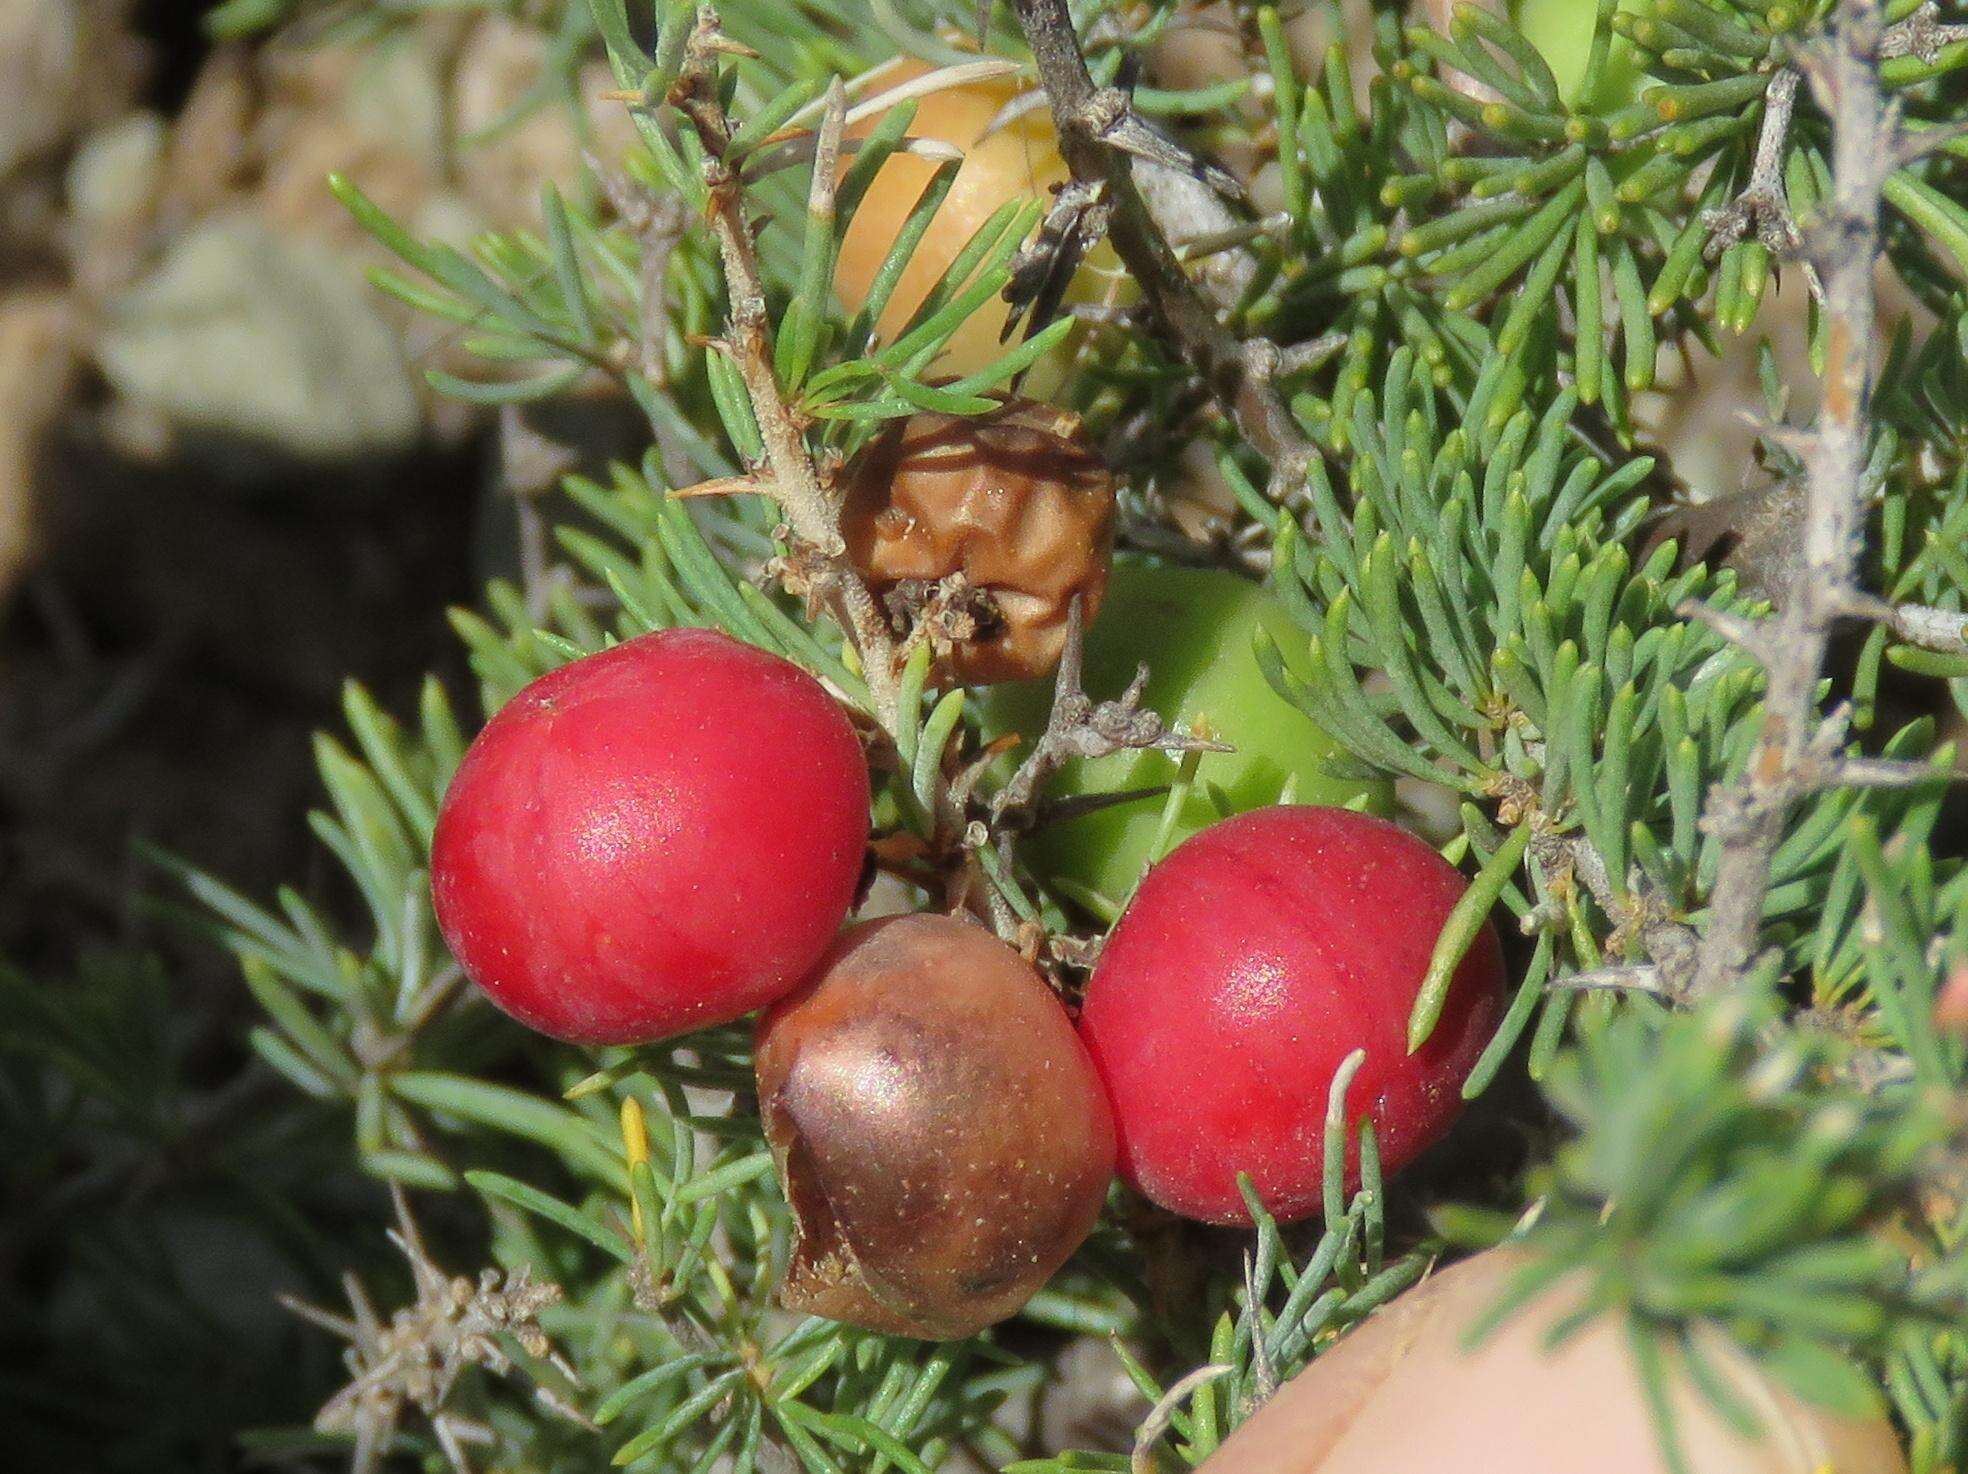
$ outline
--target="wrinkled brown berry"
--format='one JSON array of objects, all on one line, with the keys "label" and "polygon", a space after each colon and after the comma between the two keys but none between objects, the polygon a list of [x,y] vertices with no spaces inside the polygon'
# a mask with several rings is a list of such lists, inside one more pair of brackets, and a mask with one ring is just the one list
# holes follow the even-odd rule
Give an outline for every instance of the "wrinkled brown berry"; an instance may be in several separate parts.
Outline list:
[{"label": "wrinkled brown berry", "polygon": [[864,922],[844,932],[801,989],[771,1008],[757,1026],[756,1071],[765,1129],[799,1230],[780,1297],[785,1306],[890,1333],[937,1339],[964,1338],[1016,1313],[1082,1243],[1098,1216],[1114,1167],[1115,1133],[1101,1086],[1062,1006],[1035,970],[988,931],[955,917],[915,914]]},{"label": "wrinkled brown berry", "polygon": [[[1070,601],[1080,596],[1084,621],[1091,623],[1106,587],[1111,552],[1115,479],[1082,435],[1076,414],[1033,401],[1015,400],[980,418],[925,412],[895,424],[868,446],[846,471],[843,528],[852,562],[878,594],[915,605],[907,614],[943,614],[944,673],[968,685],[1043,677],[1055,667],[1062,651]],[[930,608],[941,583],[945,609]]]}]

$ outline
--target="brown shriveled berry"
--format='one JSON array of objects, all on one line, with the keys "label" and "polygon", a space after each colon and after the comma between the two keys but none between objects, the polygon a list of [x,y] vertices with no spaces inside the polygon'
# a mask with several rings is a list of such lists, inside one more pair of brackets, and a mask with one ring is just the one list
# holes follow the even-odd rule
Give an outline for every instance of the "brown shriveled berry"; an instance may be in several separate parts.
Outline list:
[{"label": "brown shriveled berry", "polygon": [[1031,965],[985,930],[952,916],[912,915],[865,922],[845,931],[802,988],[767,1011],[757,1030],[756,1071],[764,1127],[799,1231],[779,1298],[787,1307],[892,1333],[939,1340],[966,1337],[1015,1313],[1082,1243],[1098,1216],[1114,1168],[1115,1136],[1104,1094],[1063,1007]]},{"label": "brown shriveled berry", "polygon": [[913,617],[940,615],[940,670],[964,684],[986,684],[1044,676],[1055,667],[1062,651],[1070,602],[1078,595],[1084,621],[1091,623],[1106,588],[1111,552],[1115,478],[1083,437],[1077,415],[1036,401],[1014,400],[976,419],[926,411],[894,425],[864,450],[846,471],[843,528],[851,560],[873,588]]}]

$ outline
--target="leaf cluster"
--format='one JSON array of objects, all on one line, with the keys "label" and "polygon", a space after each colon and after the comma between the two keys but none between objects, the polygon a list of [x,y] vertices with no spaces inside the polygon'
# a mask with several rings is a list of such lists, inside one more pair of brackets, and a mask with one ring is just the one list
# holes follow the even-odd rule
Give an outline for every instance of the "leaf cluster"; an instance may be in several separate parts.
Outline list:
[{"label": "leaf cluster", "polygon": [[[1953,1393],[1968,1347],[1959,1334],[1961,1204],[1943,1188],[1959,1171],[1958,1058],[1945,1083],[1882,1090],[1868,1077],[1864,1046],[1785,1020],[1773,994],[1758,991],[1677,1015],[1639,1006],[1586,1031],[1551,1071],[1549,1095],[1577,1132],[1542,1175],[1536,1222],[1517,1239],[1530,1253],[1504,1301],[1470,1332],[1477,1338],[1530,1299],[1555,1292],[1567,1309],[1552,1334],[1561,1340],[1604,1314],[1623,1321],[1653,1403],[1668,1410],[1670,1385],[1688,1379],[1731,1426],[1753,1436],[1761,1422],[1720,1372],[1699,1328],[1718,1326],[1772,1376],[1808,1400],[1857,1418],[1879,1410],[1879,1366],[1896,1410],[1912,1432],[1918,1467],[1947,1467],[1958,1457],[1964,1432]],[[1510,1230],[1509,1221],[1470,1213],[1443,1216],[1452,1234],[1484,1242]]]},{"label": "leaf cluster", "polygon": [[[1654,1386],[1657,1345],[1698,1362],[1689,1327],[1717,1322],[1802,1390],[1850,1404],[1865,1377],[1888,1387],[1924,1472],[1956,1459],[1968,1357],[1935,1320],[1957,1297],[1959,1216],[1907,1206],[1938,1179],[1964,1054],[1934,1021],[1943,976],[1968,953],[1968,870],[1944,842],[1943,702],[1968,715],[1968,659],[1872,629],[1826,687],[1852,707],[1844,754],[1930,765],[1934,777],[1884,790],[1829,786],[1804,796],[1775,858],[1757,987],[1725,1007],[1681,1015],[1579,986],[1671,994],[1673,959],[1706,922],[1722,839],[1700,821],[1707,794],[1742,773],[1762,726],[1762,669],[1727,634],[1767,610],[1766,592],[1649,534],[1674,469],[1639,453],[1632,407],[1666,354],[1755,332],[1776,260],[1760,234],[1725,240],[1714,217],[1753,185],[1772,81],[1821,26],[1828,5],[1721,0],[1600,3],[1584,82],[1568,90],[1514,25],[1466,5],[1446,35],[1410,28],[1383,6],[1367,57],[1337,48],[1302,71],[1277,11],[1236,8],[1251,77],[1183,94],[1135,86],[1138,107],[1202,147],[1241,142],[1274,163],[1281,207],[1216,241],[1253,266],[1227,322],[1280,348],[1279,392],[1324,457],[1299,484],[1269,483],[1179,353],[1137,321],[1059,322],[955,383],[934,373],[949,335],[1002,291],[1038,208],[997,210],[899,336],[873,328],[954,178],[944,162],[897,237],[868,303],[848,315],[832,290],[841,237],[915,115],[906,102],[872,120],[839,184],[811,179],[811,138],[836,75],[862,100],[869,66],[901,50],[939,64],[974,60],[971,6],[922,3],[832,9],[737,0],[723,29],[752,52],[718,73],[776,334],[771,374],[819,466],[851,454],[882,421],[926,408],[976,414],[1041,356],[1071,352],[1062,393],[1100,433],[1202,450],[1236,501],[1232,536],[1191,556],[1260,565],[1301,626],[1299,650],[1259,649],[1275,686],[1341,742],[1349,774],[1402,778],[1451,799],[1445,854],[1475,872],[1474,901],[1441,938],[1430,979],[1444,986],[1489,902],[1500,901],[1528,940],[1519,989],[1466,1094],[1524,1065],[1577,1133],[1547,1170],[1452,1224],[1495,1230],[1539,1202],[1540,1275],[1582,1274],[1587,1311],[1627,1315]],[[1020,1455],[991,1414],[1048,1375],[1011,1337],[930,1350],[776,1313],[769,1296],[789,1228],[746,1092],[748,1045],[733,1029],[595,1060],[515,1037],[444,959],[427,903],[429,832],[468,726],[435,683],[403,724],[351,687],[346,737],[317,748],[328,805],[312,822],[368,911],[367,934],[351,940],[295,889],[262,906],[209,877],[185,872],[267,1016],[252,1046],[303,1093],[346,1113],[365,1170],[417,1188],[476,1194],[504,1265],[533,1264],[568,1292],[547,1320],[625,1465],[752,1469],[770,1447],[812,1471],[933,1468],[958,1447],[1002,1463]],[[568,484],[579,517],[557,531],[558,577],[455,614],[488,713],[544,670],[654,628],[712,625],[806,666],[872,725],[876,706],[842,631],[773,584],[796,550],[763,501],[672,497],[687,481],[750,475],[760,462],[759,416],[733,358],[700,144],[669,103],[695,7],[595,0],[591,18],[637,121],[639,143],[604,181],[543,183],[540,228],[453,247],[419,240],[343,181],[342,200],[403,262],[377,285],[463,330],[486,371],[438,387],[498,408],[612,383],[643,409],[653,446],[641,464]],[[1217,1272],[1172,1315],[1151,1293],[1151,1247],[1117,1215],[1026,1318],[1056,1331],[1108,1333],[1149,1404],[1199,1359],[1228,1369],[1170,1410],[1177,1453],[1198,1463],[1268,1387],[1424,1270],[1427,1246],[1394,1234],[1376,1172],[1350,1200],[1339,1189],[1349,1115],[1328,1122],[1328,1212],[1299,1253],[1261,1212],[1246,1275]],[[1935,323],[1898,327],[1882,374],[1870,470],[1870,585],[1891,602],[1968,608],[1968,328],[1959,148],[1947,147],[1893,175],[1892,268]],[[946,776],[980,748],[965,693],[932,691],[919,646],[877,775],[876,826],[932,840]],[[1779,137],[1784,209],[1805,229],[1826,194],[1826,122],[1804,87]],[[985,843],[978,855],[1011,917],[1057,935],[1112,919],[1091,897],[1041,887]],[[1145,48],[1185,14],[1161,5],[1082,12],[1096,79],[1131,84]],[[1887,64],[1887,81],[1916,125],[1958,112],[1968,46]],[[1789,390],[1762,351],[1771,480],[1794,480]],[[546,1460],[568,1431],[506,1406],[500,1436]],[[1128,1466],[1111,1451],[1027,1460],[1023,1474]],[[1616,48],[1643,80],[1608,100]],[[998,23],[986,46],[1023,65],[1014,32]],[[1414,1021],[1422,1039],[1442,998],[1431,986]]]}]

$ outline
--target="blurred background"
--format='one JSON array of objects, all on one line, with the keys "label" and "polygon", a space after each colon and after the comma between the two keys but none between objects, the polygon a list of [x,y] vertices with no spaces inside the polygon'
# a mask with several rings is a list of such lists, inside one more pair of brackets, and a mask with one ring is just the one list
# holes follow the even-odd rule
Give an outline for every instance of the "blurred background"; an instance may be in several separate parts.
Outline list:
[{"label": "blurred background", "polygon": [[345,1122],[313,1117],[245,1048],[255,1008],[231,959],[153,899],[172,893],[152,850],[185,856],[257,896],[286,881],[337,902],[305,817],[316,793],[311,733],[334,722],[347,676],[402,710],[427,672],[463,673],[444,613],[517,556],[511,485],[550,483],[570,454],[525,426],[435,395],[423,380],[452,344],[364,281],[381,259],[325,188],[328,172],[343,169],[416,230],[454,238],[535,215],[539,181],[579,175],[583,112],[569,104],[564,38],[533,24],[527,9],[264,4],[209,7],[194,0],[0,0],[0,1444],[8,1470],[223,1469],[247,1457],[236,1429],[305,1422],[340,1378],[330,1341],[277,1308],[276,1290],[337,1301],[336,1275],[354,1254],[382,1254],[383,1189],[348,1168]]}]

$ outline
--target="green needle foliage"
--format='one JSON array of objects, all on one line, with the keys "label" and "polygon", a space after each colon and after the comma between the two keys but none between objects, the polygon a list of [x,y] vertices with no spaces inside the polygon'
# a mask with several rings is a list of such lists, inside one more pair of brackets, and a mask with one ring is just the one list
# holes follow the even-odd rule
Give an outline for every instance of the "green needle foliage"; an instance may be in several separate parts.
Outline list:
[{"label": "green needle foliage", "polygon": [[[1759,355],[1771,428],[1761,461],[1779,485],[1797,480],[1813,385],[1783,383],[1758,327],[1791,230],[1808,239],[1831,194],[1832,123],[1794,70],[1822,38],[1833,0],[1600,0],[1582,74],[1567,81],[1503,7],[1459,6],[1445,32],[1387,2],[1364,42],[1300,62],[1278,9],[1232,4],[1250,75],[1176,92],[1142,71],[1156,41],[1194,16],[1169,0],[1075,10],[1091,71],[1186,147],[1264,160],[1276,204],[1231,203],[1214,251],[1240,263],[1221,322],[1280,349],[1268,387],[1317,454],[1302,477],[1276,476],[1146,308],[1058,320],[955,381],[936,367],[951,334],[1004,291],[1050,201],[1010,202],[989,217],[899,335],[874,326],[956,173],[942,161],[863,307],[849,315],[832,287],[840,239],[912,124],[913,101],[869,119],[838,182],[811,176],[832,82],[864,101],[867,70],[902,52],[941,66],[978,59],[968,0],[727,4],[713,78],[773,331],[766,398],[747,388],[701,134],[678,104],[697,9],[683,0],[547,0],[517,8],[551,35],[567,72],[605,50],[640,140],[599,179],[540,180],[540,227],[456,247],[421,240],[341,178],[340,200],[400,260],[376,286],[457,327],[483,372],[431,379],[463,400],[507,408],[612,383],[649,421],[648,455],[566,487],[579,514],[556,532],[556,576],[453,614],[480,686],[468,708],[433,682],[416,711],[392,716],[351,685],[343,735],[321,737],[319,838],[360,895],[369,925],[351,936],[293,888],[264,903],[192,868],[179,872],[265,1013],[251,1044],[268,1067],[348,1125],[354,1157],[376,1178],[476,1203],[495,1262],[561,1288],[539,1321],[574,1375],[524,1368],[600,1431],[485,1378],[456,1392],[506,1467],[677,1470],[933,1471],[966,1454],[1026,1474],[1131,1467],[1129,1452],[1031,1450],[998,1412],[1047,1384],[1069,1334],[1103,1335],[1149,1407],[1198,1366],[1149,1459],[1199,1464],[1272,1387],[1421,1275],[1446,1242],[1495,1242],[1535,1208],[1527,1292],[1571,1275],[1585,1315],[1626,1316],[1650,1387],[1714,1325],[1807,1395],[1845,1408],[1890,1403],[1922,1474],[1960,1466],[1968,1379],[1959,1145],[1963,1044],[1935,1022],[1944,980],[1968,962],[1968,870],[1948,826],[1949,728],[1968,716],[1968,654],[1892,619],[1856,631],[1823,680],[1843,714],[1822,760],[1893,765],[1891,784],[1822,782],[1799,794],[1773,858],[1755,965],[1729,995],[1683,1010],[1675,968],[1710,923],[1726,834],[1703,819],[1712,790],[1743,778],[1765,730],[1765,667],[1736,635],[1771,609],[1771,586],[1651,535],[1674,481],[1632,414],[1668,356],[1698,347]],[[1433,984],[1445,982],[1489,901],[1517,928],[1515,999],[1464,1093],[1525,1073],[1545,1087],[1565,1144],[1459,1209],[1376,1172],[1349,1198],[1341,1169],[1357,1123],[1335,1081],[1324,1220],[1307,1233],[1258,1218],[1249,1242],[1175,1238],[1122,1193],[1090,1245],[1010,1329],[935,1347],[785,1315],[771,1301],[790,1231],[752,1101],[748,1034],[736,1027],[598,1056],[531,1039],[481,1003],[445,954],[428,905],[428,848],[436,811],[475,722],[545,670],[654,628],[714,626],[810,668],[894,748],[876,775],[877,829],[947,843],[951,782],[982,750],[965,694],[927,691],[927,645],[903,667],[892,705],[847,632],[785,585],[803,552],[763,495],[673,496],[693,483],[757,474],[781,415],[823,471],[917,409],[976,415],[1041,361],[1095,434],[1134,454],[1125,535],[1166,555],[1158,514],[1179,452],[1214,468],[1237,503],[1230,535],[1185,554],[1258,570],[1297,616],[1302,648],[1258,650],[1278,691],[1340,740],[1348,773],[1432,785],[1455,814],[1443,849],[1476,883],[1437,949]],[[1887,274],[1915,305],[1887,344],[1867,440],[1865,589],[1939,618],[1968,609],[1968,149],[1957,139],[1898,164],[1884,182]],[[1968,99],[1968,48],[1945,14],[1892,3],[1885,19],[1940,32],[1881,64],[1884,88],[1915,134],[1957,122]],[[979,859],[1005,915],[1052,937],[1096,938],[1103,920],[1023,871],[988,832]],[[229,0],[210,19],[225,34],[298,20],[306,0]],[[1011,8],[997,7],[983,49],[1033,75]],[[407,24],[419,5],[330,6],[342,24]],[[50,1066],[89,1079],[93,1058],[50,1035]],[[405,1418],[397,1444],[430,1457],[429,1430]],[[1424,1040],[1443,999],[1431,985],[1412,1028]]]},{"label": "green needle foliage", "polygon": [[[1575,1304],[1560,1331],[1574,1331],[1599,1314],[1623,1317],[1643,1348],[1642,1373],[1663,1392],[1676,1360],[1704,1384],[1703,1353],[1688,1334],[1694,1324],[1719,1324],[1775,1377],[1814,1402],[1860,1417],[1881,1406],[1880,1369],[1895,1409],[1911,1433],[1917,1464],[1953,1468],[1963,1451],[1955,1397],[1946,1390],[1960,1369],[1961,1263],[1943,1252],[1961,1233],[1959,1204],[1948,1205],[1932,1230],[1919,1223],[1918,1189],[1939,1169],[1960,1126],[1958,1097],[1948,1088],[1872,1089],[1863,1048],[1819,1030],[1793,1028],[1761,997],[1733,999],[1678,1017],[1639,1005],[1584,1037],[1552,1071],[1550,1097],[1579,1133],[1536,1178],[1544,1210],[1522,1241],[1538,1253],[1490,1321],[1555,1283]],[[1443,1215],[1450,1233],[1480,1243],[1509,1228],[1475,1213]],[[1755,1426],[1747,1409],[1720,1404],[1733,1423]],[[1908,1253],[1908,1239],[1928,1239],[1924,1250]]]},{"label": "green needle foliage", "polygon": [[346,1179],[346,1116],[294,1096],[267,1076],[211,1069],[205,1022],[175,999],[161,965],[108,954],[90,960],[60,987],[0,967],[0,1254],[10,1269],[0,1290],[0,1411],[12,1456],[22,1468],[86,1467],[128,1473],[223,1468],[238,1430],[281,1417],[299,1419],[335,1384],[331,1347],[274,1305],[270,1287],[285,1284],[325,1294],[342,1270],[371,1259],[346,1237],[368,1226],[374,1203],[350,1200]]}]

